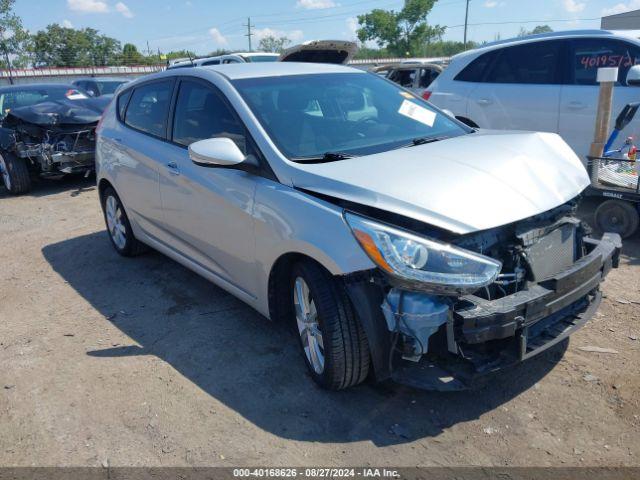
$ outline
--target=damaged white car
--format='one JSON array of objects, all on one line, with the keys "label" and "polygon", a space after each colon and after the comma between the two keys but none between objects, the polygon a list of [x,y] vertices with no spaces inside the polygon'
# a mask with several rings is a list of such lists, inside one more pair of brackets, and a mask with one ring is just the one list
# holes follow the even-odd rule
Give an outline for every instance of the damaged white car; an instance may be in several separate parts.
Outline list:
[{"label": "damaged white car", "polygon": [[296,329],[304,359],[314,380],[328,389],[342,389],[362,382],[370,375],[377,380],[391,378],[420,388],[465,389],[486,374],[528,359],[569,336],[592,316],[600,301],[599,285],[610,269],[617,266],[621,245],[619,236],[607,233],[597,240],[574,214],[577,198],[590,181],[581,162],[557,134],[474,131],[409,92],[379,76],[343,66],[279,62],[172,70],[134,81],[117,94],[97,132],[97,177],[106,223],[113,246],[123,256],[137,255],[149,245],[231,292],[269,318],[286,322]]}]

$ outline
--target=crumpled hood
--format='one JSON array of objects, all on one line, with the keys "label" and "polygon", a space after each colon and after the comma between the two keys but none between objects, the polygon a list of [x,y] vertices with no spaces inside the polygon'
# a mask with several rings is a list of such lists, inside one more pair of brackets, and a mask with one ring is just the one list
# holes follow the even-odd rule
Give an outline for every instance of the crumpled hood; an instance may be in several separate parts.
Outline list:
[{"label": "crumpled hood", "polygon": [[10,125],[17,120],[45,127],[50,126],[63,125],[89,124],[98,122],[103,111],[108,104],[109,100],[88,99],[82,100],[63,100],[43,102],[34,105],[16,108],[9,112],[4,122],[5,124]]},{"label": "crumpled hood", "polygon": [[292,184],[296,187],[392,212],[460,234],[483,230],[511,223],[549,210],[577,196],[590,182],[585,168],[570,147],[556,134],[546,133],[491,131],[480,131],[474,133],[433,143],[323,164],[296,164],[292,177]]}]

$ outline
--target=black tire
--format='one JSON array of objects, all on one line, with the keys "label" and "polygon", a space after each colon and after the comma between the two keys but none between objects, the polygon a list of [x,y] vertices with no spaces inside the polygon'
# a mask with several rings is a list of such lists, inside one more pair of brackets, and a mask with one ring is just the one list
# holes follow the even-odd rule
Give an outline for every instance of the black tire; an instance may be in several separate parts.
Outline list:
[{"label": "black tire", "polygon": [[311,261],[303,261],[293,265],[290,285],[293,322],[297,327],[295,297],[296,281],[299,277],[305,281],[309,291],[309,300],[314,302],[318,322],[323,342],[324,369],[319,373],[315,370],[304,348],[304,344],[300,330],[295,328],[302,350],[303,356],[312,377],[321,387],[332,390],[340,390],[359,384],[365,380],[369,370],[370,356],[367,338],[350,302],[343,284],[319,265]]},{"label": "black tire", "polygon": [[636,232],[640,223],[640,217],[637,207],[632,203],[620,200],[607,200],[598,206],[595,212],[595,220],[596,224],[601,231],[606,232],[618,233],[623,238],[628,238]]},{"label": "black tire", "polygon": [[23,194],[29,192],[31,188],[31,180],[27,164],[25,160],[17,157],[12,153],[3,150],[0,154],[0,170],[6,169],[6,172],[2,172],[3,182],[8,191],[12,194],[15,195]]},{"label": "black tire", "polygon": [[[108,235],[111,242],[116,251],[121,255],[127,257],[137,256],[148,250],[147,246],[135,238],[132,228],[123,205],[113,188],[109,187],[104,190],[102,197],[102,208]],[[119,219],[121,224],[124,229],[124,242],[118,240],[115,230],[110,225],[108,210],[108,205],[111,198],[115,204],[116,212],[120,211]]]}]

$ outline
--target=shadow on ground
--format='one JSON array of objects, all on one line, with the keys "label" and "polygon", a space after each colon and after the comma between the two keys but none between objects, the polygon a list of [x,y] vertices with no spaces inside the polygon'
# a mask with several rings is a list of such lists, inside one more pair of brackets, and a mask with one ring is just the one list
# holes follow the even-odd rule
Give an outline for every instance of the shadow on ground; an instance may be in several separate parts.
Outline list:
[{"label": "shadow on ground", "polygon": [[[96,182],[95,175],[91,175],[87,178],[79,175],[68,175],[58,179],[32,179],[32,189],[27,193],[20,196],[22,196],[38,198],[69,191],[71,196],[77,196],[85,192],[95,190],[96,186]],[[0,181],[0,198],[4,198],[12,196]]]},{"label": "shadow on ground", "polygon": [[230,295],[164,256],[154,252],[132,259],[122,258],[113,251],[105,232],[100,232],[49,245],[43,249],[44,256],[58,274],[109,321],[138,344],[86,352],[93,357],[125,357],[139,355],[154,355],[166,362],[204,391],[262,429],[284,438],[318,442],[345,442],[369,440],[378,445],[396,444],[439,435],[445,429],[458,423],[475,419],[530,388],[553,368],[566,348],[566,343],[506,373],[488,387],[475,392],[437,393],[419,391],[396,385],[364,385],[342,392],[327,392],[318,388],[307,375],[293,335],[283,326],[271,323]]}]

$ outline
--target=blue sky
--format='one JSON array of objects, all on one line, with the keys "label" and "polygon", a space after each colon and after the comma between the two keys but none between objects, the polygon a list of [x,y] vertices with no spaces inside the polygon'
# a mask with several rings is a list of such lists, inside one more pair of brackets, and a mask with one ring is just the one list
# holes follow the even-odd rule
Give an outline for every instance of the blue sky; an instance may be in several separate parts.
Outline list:
[{"label": "blue sky", "polygon": [[[203,54],[219,48],[247,49],[245,18],[250,15],[255,28],[254,47],[261,36],[271,34],[288,36],[295,42],[320,38],[355,39],[356,16],[374,8],[399,9],[404,2],[400,0],[272,0],[268,1],[226,0],[17,0],[15,10],[22,17],[25,27],[33,31],[43,28],[49,23],[56,22],[77,28],[92,27],[123,42],[130,42],[145,50],[148,42],[151,49],[164,51],[187,48]],[[640,8],[640,0],[470,0],[468,39],[492,41],[498,33],[503,39],[515,35],[521,26],[531,29],[537,24],[547,23],[555,29],[598,28],[600,15]],[[429,17],[429,23],[448,26],[445,39],[462,40],[465,4],[467,0],[438,0]]]}]

